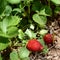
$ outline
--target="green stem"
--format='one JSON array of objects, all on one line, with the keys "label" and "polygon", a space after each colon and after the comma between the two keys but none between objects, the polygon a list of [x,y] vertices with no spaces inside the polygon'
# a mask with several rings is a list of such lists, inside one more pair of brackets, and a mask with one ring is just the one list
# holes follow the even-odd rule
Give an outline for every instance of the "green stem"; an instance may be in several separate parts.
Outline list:
[{"label": "green stem", "polygon": [[30,16],[30,3],[28,6],[28,12]]},{"label": "green stem", "polygon": [[28,8],[28,19],[30,19],[30,3],[29,1]]},{"label": "green stem", "polygon": [[48,6],[50,6],[50,0],[46,0],[48,1]]}]

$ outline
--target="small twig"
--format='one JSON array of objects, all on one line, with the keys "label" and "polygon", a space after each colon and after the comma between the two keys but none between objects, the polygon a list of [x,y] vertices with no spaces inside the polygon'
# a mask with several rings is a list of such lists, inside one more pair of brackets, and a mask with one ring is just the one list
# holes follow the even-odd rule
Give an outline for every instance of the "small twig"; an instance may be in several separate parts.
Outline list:
[{"label": "small twig", "polygon": [[34,57],[33,60],[35,60],[36,56],[37,56],[37,52],[36,52]]},{"label": "small twig", "polygon": [[55,45],[55,43],[53,46],[48,49],[48,50],[52,49]]}]

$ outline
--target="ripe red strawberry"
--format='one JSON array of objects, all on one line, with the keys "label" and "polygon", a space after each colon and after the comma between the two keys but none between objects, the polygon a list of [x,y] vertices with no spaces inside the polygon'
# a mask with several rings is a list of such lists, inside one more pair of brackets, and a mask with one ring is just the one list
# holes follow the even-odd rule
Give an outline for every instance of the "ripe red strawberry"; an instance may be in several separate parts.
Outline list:
[{"label": "ripe red strawberry", "polygon": [[47,34],[44,36],[44,40],[46,44],[50,44],[53,43],[53,38],[52,34]]},{"label": "ripe red strawberry", "polygon": [[38,51],[42,51],[43,49],[43,47],[39,41],[36,40],[38,39],[31,39],[33,40],[29,40],[26,47],[27,47],[27,49],[34,52]]}]

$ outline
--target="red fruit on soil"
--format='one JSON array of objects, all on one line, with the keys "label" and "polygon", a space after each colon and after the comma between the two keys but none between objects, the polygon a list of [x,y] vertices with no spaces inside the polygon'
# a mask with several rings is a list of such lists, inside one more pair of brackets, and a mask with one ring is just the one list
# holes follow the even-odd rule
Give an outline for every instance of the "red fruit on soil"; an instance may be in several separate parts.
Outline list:
[{"label": "red fruit on soil", "polygon": [[46,44],[50,44],[53,43],[53,38],[52,34],[47,34],[44,36],[44,40]]},{"label": "red fruit on soil", "polygon": [[34,52],[41,51],[43,50],[43,47],[40,42],[35,39],[31,39],[33,40],[29,40],[26,47],[27,47],[27,49]]}]

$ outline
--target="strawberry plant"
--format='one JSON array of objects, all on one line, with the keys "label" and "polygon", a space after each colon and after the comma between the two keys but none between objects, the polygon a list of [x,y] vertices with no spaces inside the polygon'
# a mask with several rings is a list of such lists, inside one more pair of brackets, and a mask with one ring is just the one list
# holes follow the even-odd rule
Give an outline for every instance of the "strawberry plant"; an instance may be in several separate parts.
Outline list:
[{"label": "strawberry plant", "polygon": [[[50,20],[47,18],[50,18],[57,15],[59,12],[60,14],[60,0],[55,1],[57,0],[0,0],[0,60],[30,60],[29,56],[31,52],[35,52],[38,51],[36,52],[40,51],[41,54],[41,51],[43,55],[44,54],[48,53],[48,46],[46,46],[51,43],[52,43],[53,38],[52,40],[52,37],[54,36],[50,35],[45,35],[48,33],[48,29],[46,29],[47,20],[48,21]],[[5,54],[4,51],[6,51],[6,56],[3,54]],[[45,43],[49,43],[47,45]],[[9,49],[9,53],[7,52]],[[8,58],[5,57],[7,56]],[[37,40],[34,40],[35,39]]]}]

